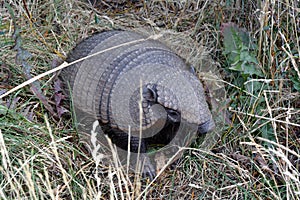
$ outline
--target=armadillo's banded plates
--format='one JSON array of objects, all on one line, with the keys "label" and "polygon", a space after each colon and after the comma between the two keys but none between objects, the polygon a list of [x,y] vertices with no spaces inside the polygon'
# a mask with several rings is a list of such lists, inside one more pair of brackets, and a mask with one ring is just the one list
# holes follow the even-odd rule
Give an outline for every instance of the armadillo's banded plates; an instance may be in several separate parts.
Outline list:
[{"label": "armadillo's banded plates", "polygon": [[[94,48],[98,45],[103,41],[113,35],[117,34],[118,33],[114,31],[107,31],[88,38],[81,42],[70,52],[66,61],[70,63],[71,62],[75,61],[78,59],[88,56]],[[78,62],[70,67],[66,68],[61,72],[62,74],[63,79],[69,82],[71,88],[73,88],[76,75],[77,75],[78,70],[82,64],[82,62]]]},{"label": "armadillo's banded plates", "polygon": [[[212,118],[204,97],[202,85],[198,79],[187,70],[184,61],[163,44],[157,41],[149,39],[137,33],[125,31],[108,31],[93,36],[79,44],[71,53],[68,61],[72,61],[101,51],[105,51],[76,64],[64,70],[63,75],[70,83],[75,108],[95,117],[95,119],[100,119],[102,123],[107,123],[122,130],[127,130],[129,125],[134,130],[139,128],[139,120],[136,119],[137,115],[133,116],[132,111],[137,109],[130,107],[133,94],[137,94],[137,90],[143,85],[152,84],[158,85],[158,103],[165,107],[179,110],[183,118],[192,123],[201,124]],[[156,123],[159,117],[157,113],[154,113],[150,121],[145,121],[144,125],[152,125]],[[107,50],[111,48],[115,49]]]}]

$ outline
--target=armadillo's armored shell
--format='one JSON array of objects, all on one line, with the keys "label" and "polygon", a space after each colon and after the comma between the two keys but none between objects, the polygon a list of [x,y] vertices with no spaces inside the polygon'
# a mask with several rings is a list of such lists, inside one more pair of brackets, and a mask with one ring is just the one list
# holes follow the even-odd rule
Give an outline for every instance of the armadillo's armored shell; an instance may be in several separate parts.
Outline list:
[{"label": "armadillo's armored shell", "polygon": [[[184,61],[163,44],[155,40],[147,39],[141,35],[133,32],[123,31],[108,31],[93,36],[82,42],[72,51],[67,61],[71,62],[77,59],[102,51],[104,52],[96,55],[65,69],[61,76],[70,83],[75,108],[80,110],[98,119],[102,122],[127,132],[129,126],[134,130],[138,130],[140,126],[139,114],[137,109],[138,103],[135,104],[130,101],[139,102],[140,94],[138,91],[144,86],[151,84],[156,86],[155,91],[157,96],[156,103],[166,108],[180,112],[182,118],[188,122],[199,125],[204,125],[199,129],[202,133],[210,130],[213,126],[212,118],[206,102],[201,83],[194,74],[190,73]],[[158,122],[162,116],[152,109],[146,104],[143,109],[143,118],[144,118],[141,129],[145,130]],[[131,97],[137,94],[136,98]]]},{"label": "armadillo's armored shell", "polygon": [[[77,121],[81,124],[82,132],[89,133],[94,121],[99,121],[104,131],[119,148],[128,150],[128,133],[130,133],[130,152],[146,153],[148,144],[169,144],[175,146],[186,145],[186,136],[193,132],[205,133],[213,128],[214,123],[206,101],[201,82],[188,68],[183,60],[162,43],[145,37],[137,33],[125,31],[109,31],[94,35],[80,43],[69,55],[67,61],[72,62],[87,56],[89,57],[63,70],[61,76],[69,86]],[[144,174],[148,174],[152,177],[156,174],[150,157],[143,155],[143,160],[137,154],[136,158],[145,163]],[[141,131],[143,135],[133,135]]]}]

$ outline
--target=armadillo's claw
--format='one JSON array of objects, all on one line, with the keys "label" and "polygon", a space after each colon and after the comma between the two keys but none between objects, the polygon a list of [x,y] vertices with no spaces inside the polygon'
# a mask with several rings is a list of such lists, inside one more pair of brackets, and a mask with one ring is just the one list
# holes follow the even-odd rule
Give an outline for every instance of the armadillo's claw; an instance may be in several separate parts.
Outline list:
[{"label": "armadillo's claw", "polygon": [[155,178],[156,174],[155,170],[153,166],[154,165],[149,164],[151,165],[145,165],[143,171],[142,175],[144,179],[145,178],[149,178],[151,182],[154,178]]},{"label": "armadillo's claw", "polygon": [[156,174],[155,168],[153,164],[151,162],[149,158],[146,154],[142,154],[142,155],[140,159],[140,160],[143,164],[142,169],[142,177],[145,178],[149,178],[151,182],[154,178],[155,178]]}]

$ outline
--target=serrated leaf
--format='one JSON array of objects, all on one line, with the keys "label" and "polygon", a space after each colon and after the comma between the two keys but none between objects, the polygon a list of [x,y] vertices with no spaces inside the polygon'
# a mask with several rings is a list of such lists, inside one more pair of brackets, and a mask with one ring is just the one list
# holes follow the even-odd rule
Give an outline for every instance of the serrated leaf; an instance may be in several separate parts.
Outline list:
[{"label": "serrated leaf", "polygon": [[244,74],[255,75],[259,76],[263,76],[262,72],[261,71],[256,64],[252,63],[251,63],[244,61],[242,65],[243,70]]},{"label": "serrated leaf", "polygon": [[236,33],[236,29],[235,24],[231,23],[225,23],[221,26],[223,27],[221,32],[224,38],[224,48],[225,46],[224,53],[227,54],[228,54],[238,49],[238,41],[234,41],[236,40],[235,33]]},{"label": "serrated leaf", "polygon": [[240,60],[243,61],[255,63],[257,64],[258,62],[256,58],[257,57],[252,56],[249,51],[242,51],[240,55]]},{"label": "serrated leaf", "polygon": [[291,82],[292,80],[294,89],[298,91],[299,93],[300,91],[300,80],[296,77],[291,77]]},{"label": "serrated leaf", "polygon": [[252,45],[251,44],[251,39],[249,33],[240,29],[239,28],[239,32],[238,32],[243,45],[243,47],[247,48],[248,50],[250,49]]},{"label": "serrated leaf", "polygon": [[239,62],[238,60],[235,64],[234,62],[229,69],[236,71],[241,71],[239,72],[243,71],[241,64],[240,60]]},{"label": "serrated leaf", "polygon": [[221,33],[223,34],[224,40],[224,53],[227,58],[230,65],[229,69],[241,72],[241,75],[252,75],[263,76],[262,70],[258,67],[259,63],[256,57],[255,49],[256,45],[253,43],[253,39],[250,37],[249,33],[241,29],[236,25],[232,23],[226,23],[222,25]]}]

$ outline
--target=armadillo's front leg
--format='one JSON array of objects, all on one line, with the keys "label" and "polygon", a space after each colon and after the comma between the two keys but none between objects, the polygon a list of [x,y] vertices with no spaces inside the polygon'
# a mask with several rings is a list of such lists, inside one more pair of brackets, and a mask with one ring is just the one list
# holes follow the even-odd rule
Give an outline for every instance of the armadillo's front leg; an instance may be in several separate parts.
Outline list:
[{"label": "armadillo's front leg", "polygon": [[[130,142],[130,146],[131,150],[129,151],[136,153],[140,152],[139,159],[138,160],[141,165],[142,169],[142,173],[143,177],[149,177],[151,181],[152,180],[153,180],[156,175],[155,169],[151,161],[147,155],[147,147],[146,140],[143,138],[142,137],[140,142],[139,140],[141,139],[137,137],[131,137]],[[137,162],[135,162],[131,164],[133,164],[133,167],[136,167]],[[138,146],[139,148],[139,141],[141,145],[140,147],[140,151],[139,152]],[[137,159],[135,158],[131,161],[135,161]]]},{"label": "armadillo's front leg", "polygon": [[[106,130],[105,132],[116,146],[124,150],[128,151],[128,143],[130,142],[130,152],[127,153],[134,153],[132,157],[131,155],[130,162],[131,166],[135,169],[136,166],[138,162],[137,163],[137,158],[142,167],[142,173],[143,177],[149,177],[151,180],[156,176],[155,169],[146,153],[147,151],[147,146],[146,141],[144,138],[134,137],[132,135],[129,142],[128,139],[128,134],[118,129],[109,129],[111,130]],[[140,153],[139,157],[137,157],[136,153],[138,153],[139,151]],[[140,147],[139,149],[139,145],[140,143]]]}]

